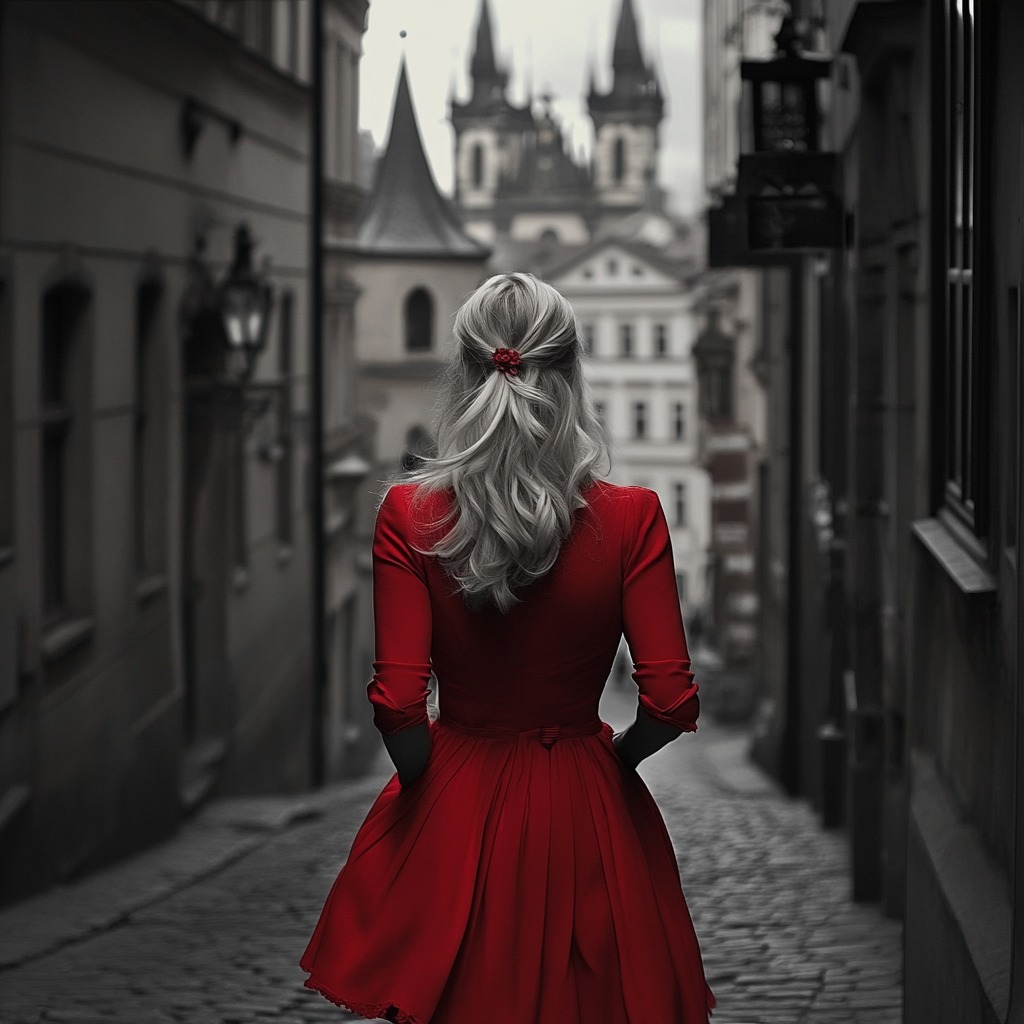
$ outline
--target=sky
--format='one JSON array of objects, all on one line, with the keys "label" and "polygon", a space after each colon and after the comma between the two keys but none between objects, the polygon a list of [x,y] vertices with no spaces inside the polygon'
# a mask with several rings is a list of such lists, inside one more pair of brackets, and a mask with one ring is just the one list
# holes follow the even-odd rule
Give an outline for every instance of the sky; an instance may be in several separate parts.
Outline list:
[{"label": "sky", "polygon": [[[469,96],[468,64],[473,48],[480,0],[371,0],[361,68],[360,127],[370,130],[378,147],[385,143],[400,57],[406,54],[414,103],[428,156],[440,189],[451,194],[453,132],[447,120],[447,100],[453,88],[460,101]],[[590,67],[596,68],[598,89],[610,88],[612,40],[621,0],[490,0],[497,57],[510,72],[508,96],[518,104],[523,102],[531,85],[535,99],[547,89],[554,94],[553,106],[576,150],[589,156],[593,132],[584,104]],[[694,211],[700,196],[701,99],[700,0],[634,0],[645,56],[655,61],[666,102],[666,117],[661,126],[659,182],[668,191],[670,204],[681,213]]]}]

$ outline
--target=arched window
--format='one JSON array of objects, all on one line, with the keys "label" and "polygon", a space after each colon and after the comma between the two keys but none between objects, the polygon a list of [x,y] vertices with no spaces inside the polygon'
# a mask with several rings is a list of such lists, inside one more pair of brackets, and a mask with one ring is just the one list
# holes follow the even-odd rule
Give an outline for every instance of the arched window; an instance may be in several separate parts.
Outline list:
[{"label": "arched window", "polygon": [[615,139],[614,148],[614,178],[617,183],[622,182],[625,176],[626,164],[625,141],[621,136]]},{"label": "arched window", "polygon": [[482,188],[484,177],[484,160],[485,156],[483,147],[480,143],[476,143],[473,147],[472,156],[472,176],[474,188]]},{"label": "arched window", "polygon": [[430,351],[433,346],[433,333],[434,303],[426,289],[419,287],[409,293],[405,302],[405,343],[407,351],[414,352]]},{"label": "arched window", "polygon": [[540,234],[540,241],[551,243],[559,243],[559,236],[557,232],[554,228],[548,227]]}]

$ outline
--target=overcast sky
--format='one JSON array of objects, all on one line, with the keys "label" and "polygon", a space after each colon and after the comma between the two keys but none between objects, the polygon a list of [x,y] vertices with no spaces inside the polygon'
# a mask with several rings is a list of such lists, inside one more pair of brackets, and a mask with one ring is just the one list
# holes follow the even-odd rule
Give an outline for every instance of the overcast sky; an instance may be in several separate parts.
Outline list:
[{"label": "overcast sky", "polygon": [[[472,51],[480,0],[371,0],[361,71],[361,126],[370,130],[378,147],[385,142],[398,66],[403,49],[407,57],[413,97],[423,138],[440,188],[451,192],[453,133],[446,118],[448,97],[453,85],[460,100],[469,97],[468,61]],[[584,103],[590,66],[596,67],[598,88],[603,91],[610,86],[612,40],[621,0],[490,0],[497,53],[510,72],[509,97],[521,104],[531,83],[535,98],[548,88],[555,96],[554,107],[574,145],[589,155],[593,130]],[[661,127],[660,181],[678,210],[693,211],[699,194],[701,94],[700,89],[700,0],[634,0],[645,56],[654,59],[667,100],[667,115]]]}]

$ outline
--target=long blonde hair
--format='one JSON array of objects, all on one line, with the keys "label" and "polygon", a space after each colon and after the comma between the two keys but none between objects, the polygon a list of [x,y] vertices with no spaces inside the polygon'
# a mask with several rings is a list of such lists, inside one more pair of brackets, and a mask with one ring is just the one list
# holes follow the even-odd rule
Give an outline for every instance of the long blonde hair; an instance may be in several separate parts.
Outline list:
[{"label": "long blonde hair", "polygon": [[[453,322],[457,351],[445,381],[438,422],[438,454],[405,478],[418,484],[413,509],[439,508],[437,502],[426,500],[440,493],[450,496],[429,526],[435,541],[425,551],[440,560],[471,607],[493,606],[505,613],[517,603],[519,590],[550,572],[572,525],[573,513],[587,504],[581,492],[599,476],[598,466],[607,465],[608,449],[581,366],[582,343],[578,323],[571,305],[555,289],[528,274],[514,273],[490,277],[460,308]],[[517,373],[504,372],[493,357],[498,349],[512,349],[518,356]]]}]

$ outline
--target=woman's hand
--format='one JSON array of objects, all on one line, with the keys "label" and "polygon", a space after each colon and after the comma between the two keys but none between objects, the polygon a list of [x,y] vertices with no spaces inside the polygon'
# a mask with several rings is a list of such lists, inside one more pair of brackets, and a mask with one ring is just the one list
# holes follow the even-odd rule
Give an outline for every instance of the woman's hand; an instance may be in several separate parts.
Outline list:
[{"label": "woman's hand", "polygon": [[635,770],[642,761],[679,736],[681,732],[679,728],[651,717],[642,707],[638,707],[635,722],[622,732],[613,735],[612,741],[622,763],[627,767]]},{"label": "woman's hand", "polygon": [[385,746],[398,774],[401,785],[403,789],[415,782],[424,772],[431,750],[431,741],[428,724],[424,723],[389,736],[383,736]]}]

